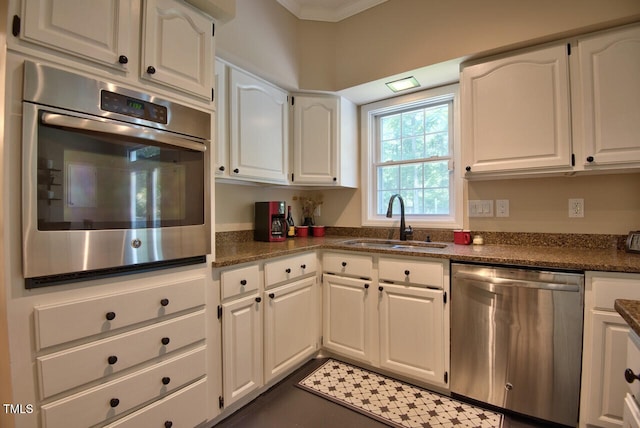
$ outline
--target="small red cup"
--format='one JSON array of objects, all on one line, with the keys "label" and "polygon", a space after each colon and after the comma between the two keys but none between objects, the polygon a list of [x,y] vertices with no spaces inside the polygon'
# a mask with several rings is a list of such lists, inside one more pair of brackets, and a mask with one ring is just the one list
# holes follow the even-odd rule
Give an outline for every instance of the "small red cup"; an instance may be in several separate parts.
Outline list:
[{"label": "small red cup", "polygon": [[312,230],[312,235],[315,237],[321,237],[325,236],[325,226],[311,226]]},{"label": "small red cup", "polygon": [[308,231],[309,227],[307,226],[297,226],[296,229],[296,236],[299,237],[307,237],[308,235]]},{"label": "small red cup", "polygon": [[470,245],[472,241],[471,239],[471,235],[470,231],[466,231],[460,230],[462,231],[454,231],[454,244],[466,245]]}]

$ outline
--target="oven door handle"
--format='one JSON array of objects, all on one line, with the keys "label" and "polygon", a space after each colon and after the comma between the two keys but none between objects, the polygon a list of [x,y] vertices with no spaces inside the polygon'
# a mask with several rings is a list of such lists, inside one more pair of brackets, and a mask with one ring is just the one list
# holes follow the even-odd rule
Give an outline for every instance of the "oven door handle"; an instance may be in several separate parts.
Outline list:
[{"label": "oven door handle", "polygon": [[54,113],[44,112],[42,115],[42,123],[49,126],[61,127],[83,131],[111,135],[122,135],[133,138],[148,141],[156,142],[202,152],[206,152],[206,146],[202,143],[198,141],[192,141],[185,138],[174,136],[167,132],[151,128],[108,121],[102,121],[65,115]]}]

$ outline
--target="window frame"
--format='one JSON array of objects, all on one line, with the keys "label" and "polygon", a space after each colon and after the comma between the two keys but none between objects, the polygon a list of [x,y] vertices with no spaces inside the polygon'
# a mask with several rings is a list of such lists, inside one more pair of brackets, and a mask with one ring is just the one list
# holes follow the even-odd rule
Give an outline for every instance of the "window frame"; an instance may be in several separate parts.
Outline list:
[{"label": "window frame", "polygon": [[460,124],[459,83],[429,89],[379,101],[361,106],[361,148],[362,226],[395,226],[400,219],[398,214],[389,219],[384,215],[377,215],[377,172],[376,155],[378,130],[377,125],[379,116],[402,111],[415,107],[425,106],[431,103],[439,103],[445,101],[451,101],[452,105],[451,132],[450,140],[452,153],[451,157],[452,167],[450,178],[450,190],[451,212],[447,215],[422,215],[406,214],[406,222],[414,227],[425,228],[443,228],[458,229],[463,227],[463,176],[458,167],[461,163]]}]

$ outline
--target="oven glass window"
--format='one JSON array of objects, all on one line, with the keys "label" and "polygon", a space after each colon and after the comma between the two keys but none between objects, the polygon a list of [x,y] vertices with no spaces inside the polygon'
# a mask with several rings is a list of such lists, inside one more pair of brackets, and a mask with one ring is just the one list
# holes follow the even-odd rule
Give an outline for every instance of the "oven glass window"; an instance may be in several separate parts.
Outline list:
[{"label": "oven glass window", "polygon": [[153,228],[204,224],[204,153],[169,145],[155,145],[149,140],[128,139],[117,135],[93,134],[47,126],[40,123],[38,130],[38,230],[75,230]]}]

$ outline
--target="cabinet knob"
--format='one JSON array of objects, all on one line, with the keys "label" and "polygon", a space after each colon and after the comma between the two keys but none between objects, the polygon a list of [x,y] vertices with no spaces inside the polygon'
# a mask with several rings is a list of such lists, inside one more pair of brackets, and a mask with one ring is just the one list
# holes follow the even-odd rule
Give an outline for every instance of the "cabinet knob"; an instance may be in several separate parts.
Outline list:
[{"label": "cabinet knob", "polygon": [[173,424],[173,422],[171,421],[165,421],[164,423],[164,427],[167,428],[172,428]]},{"label": "cabinet knob", "polygon": [[632,383],[636,380],[640,380],[640,375],[636,375],[630,368],[627,368],[624,373],[625,381],[626,379],[627,383]]},{"label": "cabinet knob", "polygon": [[243,287],[244,286],[247,284],[247,280],[244,279],[240,281],[240,283]]},{"label": "cabinet knob", "polygon": [[115,312],[107,312],[105,316],[106,320],[110,321],[114,320],[116,316]]},{"label": "cabinet knob", "polygon": [[114,408],[118,406],[120,402],[119,399],[115,398],[112,398],[109,403],[110,405],[110,407]]},{"label": "cabinet knob", "polygon": [[364,284],[364,288],[367,289],[370,287],[370,284]]},{"label": "cabinet knob", "polygon": [[337,182],[337,177],[333,177],[333,181],[336,182]]},{"label": "cabinet knob", "polygon": [[237,174],[239,173],[239,169],[237,168],[236,168],[232,171]]},{"label": "cabinet knob", "polygon": [[471,166],[466,166],[465,169],[468,173],[469,172],[471,171]]},{"label": "cabinet knob", "polygon": [[260,303],[262,299],[260,298],[262,297],[256,297],[255,300],[257,303]]},{"label": "cabinet knob", "polygon": [[591,163],[595,161],[593,160],[595,160],[593,156],[589,156],[586,158],[587,162]]},{"label": "cabinet knob", "polygon": [[156,73],[156,69],[152,66],[148,66],[146,72],[147,70],[147,73],[152,75]]},{"label": "cabinet knob", "polygon": [[218,169],[221,171],[225,171],[225,167],[224,166],[220,166]]},{"label": "cabinet knob", "polygon": [[306,269],[306,264],[302,264],[300,267],[302,268],[300,269],[304,269],[302,270]]},{"label": "cabinet knob", "polygon": [[170,377],[163,377],[161,381],[163,385],[167,385],[169,384],[171,380]]},{"label": "cabinet knob", "polygon": [[170,343],[170,338],[168,337],[164,337],[161,339],[161,343],[166,346],[167,345]]},{"label": "cabinet knob", "polygon": [[273,293],[271,293],[267,296],[270,296],[268,297],[272,299],[275,298],[275,294]]},{"label": "cabinet knob", "polygon": [[161,306],[165,307],[168,306],[169,303],[169,299],[165,298],[162,298],[160,302]]},{"label": "cabinet knob", "polygon": [[408,276],[410,275],[410,270],[405,270],[404,273],[407,277]]},{"label": "cabinet knob", "polygon": [[118,359],[117,356],[113,355],[111,356],[109,356],[107,361],[109,365],[113,365],[117,363]]},{"label": "cabinet knob", "polygon": [[118,59],[118,62],[123,65],[128,63],[128,57],[124,55],[120,55]]},{"label": "cabinet knob", "polygon": [[346,267],[347,266],[347,262],[342,261],[344,262],[341,263],[342,267]]},{"label": "cabinet knob", "polygon": [[383,291],[384,287],[383,289],[383,286],[379,286],[378,289],[379,291]]},{"label": "cabinet knob", "polygon": [[292,273],[291,272],[291,269],[289,268],[288,268],[284,271],[288,274]]}]

